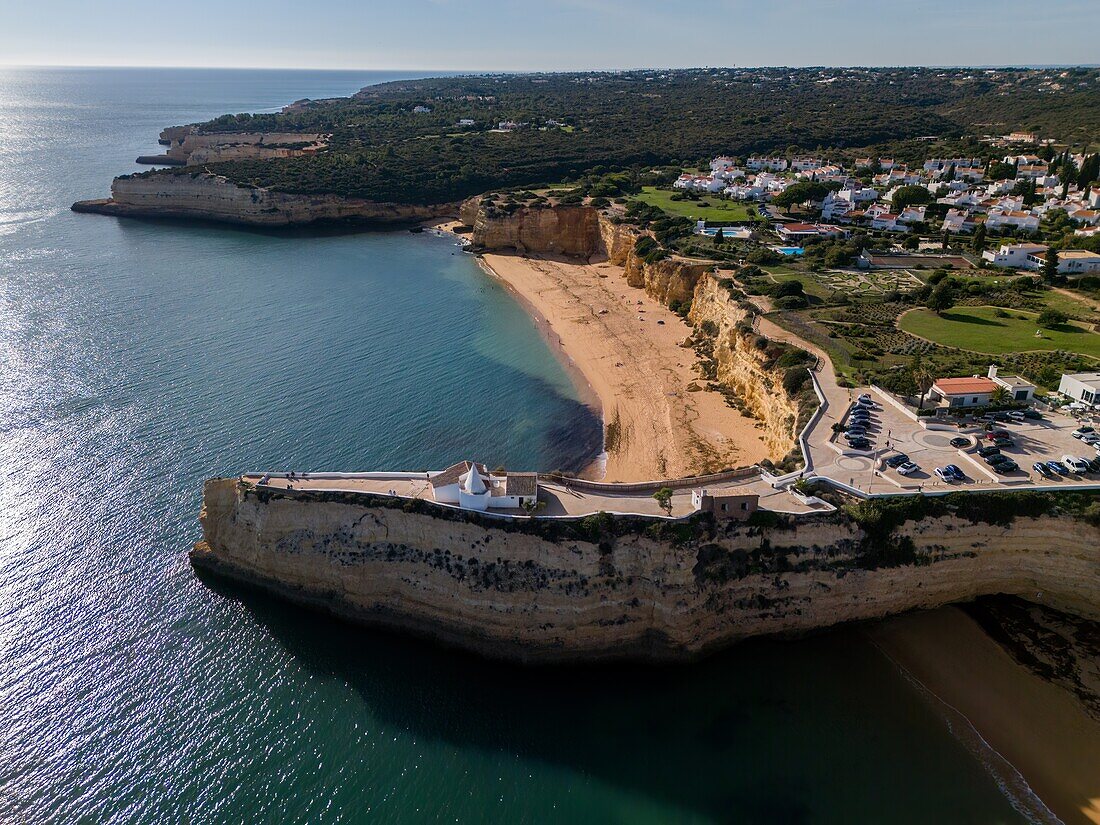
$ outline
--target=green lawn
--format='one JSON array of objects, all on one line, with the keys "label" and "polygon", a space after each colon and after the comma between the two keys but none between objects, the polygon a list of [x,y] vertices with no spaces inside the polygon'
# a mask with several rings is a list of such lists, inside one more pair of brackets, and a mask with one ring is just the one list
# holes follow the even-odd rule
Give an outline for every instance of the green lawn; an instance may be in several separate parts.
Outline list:
[{"label": "green lawn", "polygon": [[799,271],[782,265],[760,267],[770,276],[772,281],[779,283],[795,280],[801,281],[806,295],[822,300],[830,298],[833,291],[817,280],[813,273]]},{"label": "green lawn", "polygon": [[652,187],[643,187],[642,193],[633,197],[676,216],[686,217],[695,220],[701,219],[711,222],[742,222],[752,220],[757,217],[756,209],[750,205],[730,200],[719,195],[700,195],[699,201],[685,200],[676,201],[672,200],[673,191]]},{"label": "green lawn", "polygon": [[920,309],[907,313],[899,319],[899,326],[902,330],[943,345],[988,354],[999,354],[1040,350],[1061,350],[1100,358],[1100,335],[1072,322],[1054,329],[1041,329],[1041,337],[1036,337],[1036,314],[1017,310],[1007,310],[1009,318],[998,318],[994,307],[956,307],[939,316],[930,310]]}]

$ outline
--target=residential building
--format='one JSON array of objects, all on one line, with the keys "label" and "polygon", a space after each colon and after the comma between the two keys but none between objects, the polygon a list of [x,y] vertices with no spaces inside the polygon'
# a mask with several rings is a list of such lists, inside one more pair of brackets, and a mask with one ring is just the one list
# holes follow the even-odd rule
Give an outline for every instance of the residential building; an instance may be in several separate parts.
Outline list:
[{"label": "residential building", "polygon": [[1007,227],[1013,227],[1018,231],[1030,233],[1037,232],[1040,226],[1040,220],[1038,216],[1027,211],[1017,210],[991,210],[986,217],[986,226],[988,230],[995,231],[1002,230]]},{"label": "residential building", "polygon": [[773,158],[753,156],[749,158],[746,163],[747,168],[754,171],[785,171],[788,167],[788,161],[784,158]]},{"label": "residential building", "polygon": [[943,400],[950,408],[987,406],[991,401],[993,393],[997,390],[998,386],[992,379],[976,376],[969,378],[937,378],[932,387],[932,396]]},{"label": "residential building", "polygon": [[1041,259],[1048,249],[1047,245],[1037,244],[1004,244],[997,250],[985,250],[982,254],[983,259],[994,266],[1012,268],[1037,269],[1028,256],[1036,256]]},{"label": "residential building", "polygon": [[[1100,273],[1100,254],[1083,250],[1064,250],[1058,252],[1058,266],[1057,270],[1059,274],[1071,276],[1080,276]],[[1028,256],[1029,268],[1037,270],[1045,265],[1045,255],[1033,254]]]},{"label": "residential building", "polygon": [[1080,402],[1094,406],[1100,406],[1100,372],[1091,372],[1089,373],[1063,374],[1059,385],[1058,392],[1076,402]]},{"label": "residential building", "polygon": [[1004,376],[998,375],[998,366],[990,365],[988,372],[988,378],[1008,393],[1009,400],[1030,403],[1034,398],[1034,393],[1037,386],[1017,375],[1008,375]]}]

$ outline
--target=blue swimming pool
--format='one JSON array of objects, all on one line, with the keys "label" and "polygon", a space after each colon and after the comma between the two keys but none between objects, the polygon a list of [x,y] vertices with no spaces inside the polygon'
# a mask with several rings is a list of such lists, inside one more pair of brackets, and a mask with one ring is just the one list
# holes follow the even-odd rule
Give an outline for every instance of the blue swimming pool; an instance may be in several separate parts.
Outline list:
[{"label": "blue swimming pool", "polygon": [[803,247],[790,247],[774,246],[773,249],[781,254],[789,256],[801,255],[805,253]]}]

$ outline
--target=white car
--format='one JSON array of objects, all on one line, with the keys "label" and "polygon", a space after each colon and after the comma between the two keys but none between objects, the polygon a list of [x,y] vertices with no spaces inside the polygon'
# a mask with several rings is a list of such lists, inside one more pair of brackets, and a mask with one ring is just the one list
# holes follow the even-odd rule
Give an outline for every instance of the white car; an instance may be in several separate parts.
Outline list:
[{"label": "white car", "polygon": [[1089,464],[1083,459],[1068,455],[1063,455],[1061,461],[1065,465],[1072,471],[1076,473],[1084,473],[1089,471]]},{"label": "white car", "polygon": [[1093,445],[1100,444],[1100,436],[1095,433],[1086,433],[1079,438],[1085,444]]},{"label": "white car", "polygon": [[898,473],[903,476],[908,476],[920,470],[920,466],[913,462],[906,462],[896,468]]},{"label": "white car", "polygon": [[1022,411],[1016,410],[1012,410],[1007,413],[1008,417],[1015,422],[1021,422],[1025,420],[1025,417]]}]

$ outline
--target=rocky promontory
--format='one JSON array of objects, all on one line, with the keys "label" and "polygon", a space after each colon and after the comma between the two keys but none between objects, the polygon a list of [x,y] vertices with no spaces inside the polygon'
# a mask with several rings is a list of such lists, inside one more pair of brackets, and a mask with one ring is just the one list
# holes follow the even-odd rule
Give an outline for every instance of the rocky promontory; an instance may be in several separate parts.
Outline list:
[{"label": "rocky promontory", "polygon": [[243,186],[208,172],[197,170],[191,173],[123,175],[113,180],[110,199],[80,201],[72,205],[73,211],[125,216],[200,219],[248,225],[283,226],[330,222],[359,223],[374,225],[404,225],[457,214],[458,204],[418,205],[375,202],[326,194],[308,195],[287,193],[259,187]]},{"label": "rocky promontory", "polygon": [[1100,619],[1100,529],[1069,515],[1003,515],[1007,511],[1027,512],[1029,499],[988,508],[945,505],[933,515],[914,512],[886,531],[880,521],[859,521],[841,513],[798,521],[775,517],[768,523],[719,522],[702,517],[675,523],[600,514],[582,519],[502,521],[462,511],[445,511],[431,504],[335,492],[275,492],[232,479],[212,479],[205,484],[202,514],[203,538],[191,553],[193,565],[361,623],[402,629],[491,656],[534,662],[623,659],[684,660],[751,636],[801,634],[838,624],[970,600],[985,594],[1011,594],[1079,616]]}]

